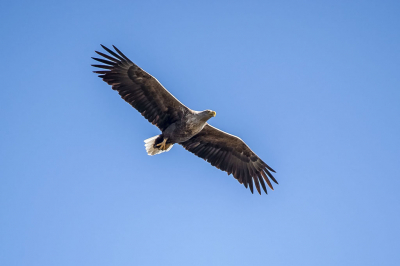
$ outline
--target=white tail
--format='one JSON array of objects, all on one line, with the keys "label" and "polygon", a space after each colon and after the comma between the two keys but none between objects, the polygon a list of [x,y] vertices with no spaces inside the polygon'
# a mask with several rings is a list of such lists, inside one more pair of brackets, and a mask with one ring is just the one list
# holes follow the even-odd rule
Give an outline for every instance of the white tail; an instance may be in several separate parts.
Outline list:
[{"label": "white tail", "polygon": [[174,145],[170,145],[166,150],[162,150],[157,148],[154,148],[154,145],[156,140],[159,136],[158,135],[153,137],[152,137],[148,139],[144,140],[145,144],[145,147],[148,155],[152,156],[160,153],[169,151],[172,147]]}]

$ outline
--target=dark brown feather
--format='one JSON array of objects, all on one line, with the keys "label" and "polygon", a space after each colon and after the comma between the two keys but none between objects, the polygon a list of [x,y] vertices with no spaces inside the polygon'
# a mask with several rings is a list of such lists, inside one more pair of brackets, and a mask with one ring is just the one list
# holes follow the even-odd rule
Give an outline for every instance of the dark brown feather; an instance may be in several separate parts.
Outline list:
[{"label": "dark brown feather", "polygon": [[110,65],[115,66],[117,63],[110,61],[98,58],[93,57],[91,58],[99,62]]},{"label": "dark brown feather", "polygon": [[96,53],[102,56],[103,56],[103,57],[118,63],[119,61],[119,60],[115,58],[110,56],[98,51],[95,51]]},{"label": "dark brown feather", "polygon": [[257,172],[256,174],[259,181],[260,182],[263,189],[266,194],[267,194],[267,191],[266,186],[262,177],[260,173]]}]

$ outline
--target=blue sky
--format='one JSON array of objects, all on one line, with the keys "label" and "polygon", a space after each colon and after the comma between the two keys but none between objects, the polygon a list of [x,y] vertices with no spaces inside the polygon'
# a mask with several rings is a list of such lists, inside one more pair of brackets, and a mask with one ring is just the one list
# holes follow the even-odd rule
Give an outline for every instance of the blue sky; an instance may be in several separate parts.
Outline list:
[{"label": "blue sky", "polygon": [[[0,92],[0,265],[6,265],[368,265],[400,265],[400,177],[400,2],[394,1],[101,1],[8,1],[0,4],[1,65],[2,88]],[[209,124],[240,137],[265,161],[277,171],[276,177],[280,184],[267,195],[252,194],[233,178],[177,146],[167,153],[151,157],[146,155],[143,140],[158,134],[159,130],[144,119],[92,72],[92,59],[101,44],[115,45],[133,61],[153,75],[183,103],[195,110],[214,109],[218,114]]]}]

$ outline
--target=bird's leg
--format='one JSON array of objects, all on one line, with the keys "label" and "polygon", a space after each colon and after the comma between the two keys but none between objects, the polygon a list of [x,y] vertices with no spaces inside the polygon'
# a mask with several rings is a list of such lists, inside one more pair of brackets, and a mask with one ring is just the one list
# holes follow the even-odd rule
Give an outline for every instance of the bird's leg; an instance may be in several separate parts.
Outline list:
[{"label": "bird's leg", "polygon": [[162,150],[166,150],[167,149],[166,145],[167,147],[166,143],[168,139],[169,138],[164,138],[162,142],[162,143],[157,144],[156,146],[161,148],[158,149]]}]

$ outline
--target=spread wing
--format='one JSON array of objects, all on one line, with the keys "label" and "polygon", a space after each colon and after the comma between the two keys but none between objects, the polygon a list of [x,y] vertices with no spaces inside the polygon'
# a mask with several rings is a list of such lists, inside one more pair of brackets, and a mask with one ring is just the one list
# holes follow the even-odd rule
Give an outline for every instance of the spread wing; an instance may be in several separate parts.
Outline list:
[{"label": "spread wing", "polygon": [[102,46],[110,55],[95,51],[104,58],[92,58],[104,64],[101,65],[91,65],[105,70],[93,72],[100,74],[99,77],[112,86],[112,89],[117,91],[122,98],[136,109],[150,122],[158,127],[162,131],[170,125],[181,118],[183,114],[188,108],[180,102],[159,83],[156,79],[136,65],[114,46],[115,52],[102,45]]},{"label": "spread wing", "polygon": [[207,161],[217,168],[227,172],[229,176],[232,173],[234,177],[247,188],[249,186],[252,193],[253,193],[253,180],[259,194],[261,194],[260,183],[266,194],[267,192],[264,181],[265,180],[270,188],[273,189],[270,179],[277,184],[278,183],[271,173],[270,171],[276,172],[264,162],[239,138],[218,129],[207,124],[201,132],[185,142],[181,143],[184,148]]}]

